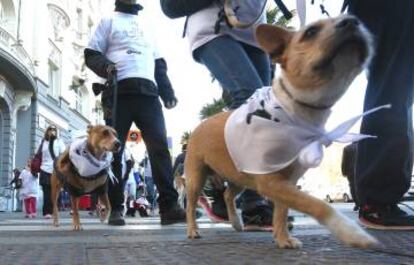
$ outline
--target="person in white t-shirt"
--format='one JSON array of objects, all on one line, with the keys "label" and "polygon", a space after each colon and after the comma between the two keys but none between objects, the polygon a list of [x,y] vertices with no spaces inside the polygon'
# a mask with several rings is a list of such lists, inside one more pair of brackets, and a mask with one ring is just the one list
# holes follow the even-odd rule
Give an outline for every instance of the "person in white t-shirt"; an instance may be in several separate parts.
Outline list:
[{"label": "person in white t-shirt", "polygon": [[[173,185],[171,157],[168,148],[165,123],[162,108],[159,98],[160,96],[166,108],[174,108],[177,102],[172,86],[167,75],[167,65],[157,47],[155,38],[138,12],[144,8],[134,0],[118,0],[114,3],[116,7],[114,13],[100,21],[90,41],[88,48],[84,50],[86,65],[101,78],[108,78],[108,74],[116,74],[118,82],[117,107],[114,117],[106,117],[106,123],[110,125],[115,124],[115,128],[124,147],[129,129],[134,121],[140,130],[148,151],[154,176],[154,180],[160,193],[159,200],[161,224],[170,224],[178,222],[185,222],[185,211],[177,205],[178,195]],[[109,225],[125,225],[123,204],[124,200],[122,168],[121,161],[123,152],[114,155],[113,171],[119,182],[109,183],[108,193],[112,209],[108,222]]]},{"label": "person in white t-shirt", "polygon": [[38,150],[40,150],[42,157],[42,162],[40,168],[41,169],[40,174],[39,182],[42,188],[43,192],[43,215],[46,219],[50,219],[53,212],[53,205],[51,199],[51,185],[50,178],[53,171],[53,164],[55,159],[61,154],[65,151],[66,147],[64,143],[58,138],[57,130],[56,126],[52,125],[46,129],[45,133]]}]

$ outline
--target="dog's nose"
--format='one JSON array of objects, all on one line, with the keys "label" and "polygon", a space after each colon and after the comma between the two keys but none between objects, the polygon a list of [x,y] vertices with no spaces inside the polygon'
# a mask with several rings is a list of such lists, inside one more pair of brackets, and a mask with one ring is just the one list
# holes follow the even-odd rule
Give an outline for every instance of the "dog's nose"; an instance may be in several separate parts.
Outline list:
[{"label": "dog's nose", "polygon": [[354,28],[356,27],[360,24],[359,20],[353,17],[348,17],[343,19],[334,26],[338,29],[341,29]]}]

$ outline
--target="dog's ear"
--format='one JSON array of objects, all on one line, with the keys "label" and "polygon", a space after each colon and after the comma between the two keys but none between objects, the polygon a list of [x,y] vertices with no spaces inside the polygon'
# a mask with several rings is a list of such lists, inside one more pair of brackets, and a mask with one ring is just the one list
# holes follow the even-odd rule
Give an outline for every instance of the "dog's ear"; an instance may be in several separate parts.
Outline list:
[{"label": "dog's ear", "polygon": [[283,64],[283,54],[294,33],[290,31],[277,26],[266,24],[262,24],[257,26],[255,33],[256,39],[259,44],[266,52],[270,54],[272,60],[279,63]]}]

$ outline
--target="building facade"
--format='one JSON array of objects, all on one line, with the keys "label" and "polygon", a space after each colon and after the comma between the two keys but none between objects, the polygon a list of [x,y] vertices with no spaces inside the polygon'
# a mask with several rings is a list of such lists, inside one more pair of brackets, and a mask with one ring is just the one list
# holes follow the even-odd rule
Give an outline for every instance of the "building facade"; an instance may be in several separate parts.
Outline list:
[{"label": "building facade", "polygon": [[6,185],[11,178],[13,168],[23,168],[28,159],[36,150],[47,127],[52,124],[58,127],[61,138],[67,143],[73,138],[76,132],[84,130],[88,124],[100,122],[102,114],[99,104],[92,92],[90,79],[84,63],[83,52],[95,25],[102,14],[102,8],[104,0],[0,0],[0,186]]}]

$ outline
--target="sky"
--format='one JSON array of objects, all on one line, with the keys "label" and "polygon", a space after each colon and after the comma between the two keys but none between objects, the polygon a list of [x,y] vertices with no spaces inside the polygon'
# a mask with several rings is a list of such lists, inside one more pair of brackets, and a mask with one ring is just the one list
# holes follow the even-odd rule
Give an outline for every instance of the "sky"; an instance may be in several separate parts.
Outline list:
[{"label": "sky", "polygon": [[[199,112],[203,106],[221,97],[221,90],[216,82],[212,83],[211,76],[205,67],[197,63],[192,59],[190,50],[186,39],[182,37],[184,18],[176,19],[172,20],[163,15],[158,0],[139,0],[144,7],[144,11],[140,14],[150,20],[159,41],[160,46],[168,65],[168,74],[178,99],[178,106],[171,110],[164,109],[164,113],[167,127],[167,134],[173,138],[173,155],[175,156],[181,151],[180,142],[182,134],[187,131],[191,131],[200,123]],[[347,92],[333,108],[332,114],[327,124],[327,129],[332,128],[346,119],[361,113],[366,82],[365,74],[361,74],[354,82]],[[324,1],[327,11],[333,16],[338,15],[343,1],[331,1],[315,0],[315,5],[310,5],[311,1],[307,0],[307,22],[311,22],[327,16],[321,14],[319,4]],[[297,8],[294,0],[284,0],[284,2],[290,10]],[[113,8],[112,1],[108,1],[108,6],[105,13],[109,13]],[[292,21],[291,25],[297,28],[299,24],[297,18]],[[356,125],[351,131],[357,131],[360,125]]]}]

